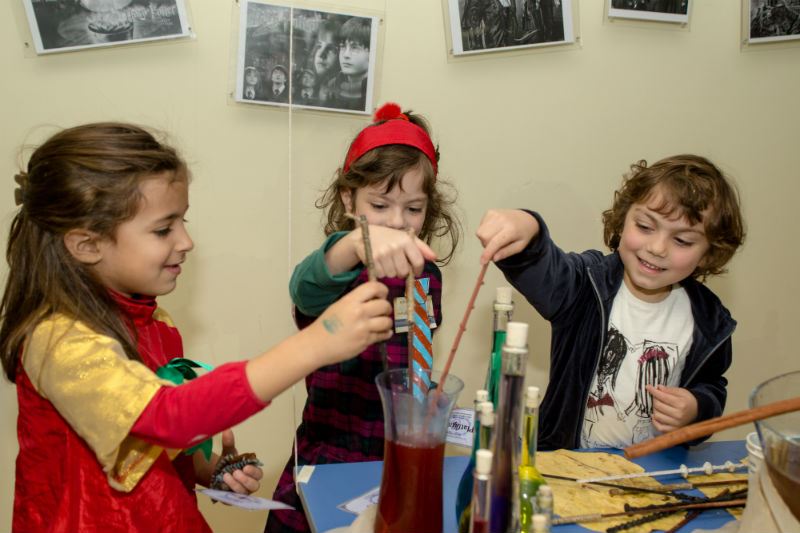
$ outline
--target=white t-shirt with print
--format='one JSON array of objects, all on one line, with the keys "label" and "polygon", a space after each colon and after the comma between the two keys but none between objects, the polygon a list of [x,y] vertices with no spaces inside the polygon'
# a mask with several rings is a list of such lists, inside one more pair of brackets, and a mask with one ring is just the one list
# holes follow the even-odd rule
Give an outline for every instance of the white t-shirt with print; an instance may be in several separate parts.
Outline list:
[{"label": "white t-shirt with print", "polygon": [[686,357],[691,347],[694,324],[689,298],[682,287],[675,285],[665,299],[656,303],[645,302],[634,296],[623,282],[613,301],[605,344],[590,390],[584,415],[580,446],[587,448],[613,447],[622,448],[654,436],[656,431],[651,422],[653,398],[645,389],[646,385],[678,386]]}]

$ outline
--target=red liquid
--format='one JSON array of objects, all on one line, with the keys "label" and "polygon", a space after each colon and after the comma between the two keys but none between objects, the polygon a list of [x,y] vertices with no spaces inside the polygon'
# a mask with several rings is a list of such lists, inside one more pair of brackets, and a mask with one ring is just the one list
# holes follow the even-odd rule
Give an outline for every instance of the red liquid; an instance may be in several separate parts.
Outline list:
[{"label": "red liquid", "polygon": [[444,442],[433,447],[423,448],[409,447],[386,440],[384,454],[384,465],[377,516],[374,529],[375,533],[442,533],[442,475],[444,451]]},{"label": "red liquid", "polygon": [[489,524],[488,520],[476,519],[473,522],[473,533],[489,533]]}]

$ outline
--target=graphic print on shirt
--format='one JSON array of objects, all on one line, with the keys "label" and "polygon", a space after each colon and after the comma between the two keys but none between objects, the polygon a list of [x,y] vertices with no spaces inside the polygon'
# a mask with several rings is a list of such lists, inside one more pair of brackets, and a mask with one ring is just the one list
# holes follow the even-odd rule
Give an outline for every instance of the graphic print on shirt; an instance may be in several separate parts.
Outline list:
[{"label": "graphic print on shirt", "polygon": [[[582,440],[585,446],[596,448],[635,443],[652,437],[652,398],[646,389],[647,385],[667,385],[670,374],[677,362],[679,350],[675,343],[661,342],[646,340],[634,345],[610,322],[605,347],[599,361],[596,380],[587,400]],[[600,436],[595,430],[598,423],[607,426]]]}]

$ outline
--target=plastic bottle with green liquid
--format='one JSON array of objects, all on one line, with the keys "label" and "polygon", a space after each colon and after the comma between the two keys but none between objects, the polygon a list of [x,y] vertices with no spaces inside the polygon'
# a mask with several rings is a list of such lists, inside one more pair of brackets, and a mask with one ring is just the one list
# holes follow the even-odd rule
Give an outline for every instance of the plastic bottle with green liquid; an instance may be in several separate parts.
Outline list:
[{"label": "plastic bottle with green liquid", "polygon": [[527,533],[533,531],[533,516],[537,512],[536,499],[539,487],[547,483],[535,466],[535,461],[537,448],[539,389],[535,386],[528,386],[526,390],[522,424],[522,450],[519,471],[519,490],[520,528],[522,533]]},{"label": "plastic bottle with green liquid", "polygon": [[514,308],[512,297],[512,291],[511,287],[496,287],[496,293],[495,300],[493,304],[493,336],[492,349],[489,366],[487,371],[486,388],[489,392],[489,397],[496,410],[498,398],[500,378],[502,367],[502,360],[501,351],[506,339],[507,324],[511,319]]}]

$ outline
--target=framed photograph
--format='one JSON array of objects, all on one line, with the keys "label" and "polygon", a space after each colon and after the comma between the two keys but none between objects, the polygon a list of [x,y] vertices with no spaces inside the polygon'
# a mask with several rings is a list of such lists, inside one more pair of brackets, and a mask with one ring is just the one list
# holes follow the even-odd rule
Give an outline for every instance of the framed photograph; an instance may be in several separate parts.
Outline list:
[{"label": "framed photograph", "polygon": [[680,23],[688,23],[689,4],[691,0],[609,0],[609,5],[608,16],[612,18],[621,18]]},{"label": "framed photograph", "polygon": [[449,15],[453,55],[459,55],[569,43],[574,42],[572,15],[572,0],[448,0]]},{"label": "framed photograph", "polygon": [[241,2],[236,97],[237,101],[280,106],[295,106],[344,112],[368,114],[372,112],[378,25],[378,17],[346,14],[288,7],[249,0]]},{"label": "framed photograph", "polygon": [[747,0],[749,7],[749,43],[756,43],[800,39],[800,0]]},{"label": "framed photograph", "polygon": [[184,0],[23,0],[36,51],[41,54],[131,43],[185,37],[190,35]]}]

